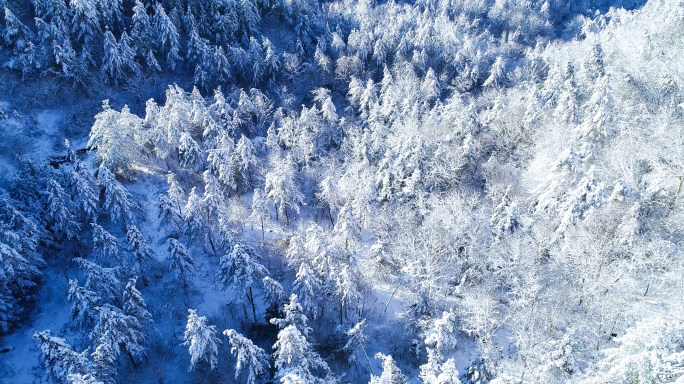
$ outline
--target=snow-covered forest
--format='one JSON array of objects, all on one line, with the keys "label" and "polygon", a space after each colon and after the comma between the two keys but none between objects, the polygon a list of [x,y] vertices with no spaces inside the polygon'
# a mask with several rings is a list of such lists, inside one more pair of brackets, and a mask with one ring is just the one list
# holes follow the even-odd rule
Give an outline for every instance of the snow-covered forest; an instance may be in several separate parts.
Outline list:
[{"label": "snow-covered forest", "polygon": [[345,384],[684,383],[684,1],[675,0],[0,0],[0,383],[114,384],[133,383]]}]

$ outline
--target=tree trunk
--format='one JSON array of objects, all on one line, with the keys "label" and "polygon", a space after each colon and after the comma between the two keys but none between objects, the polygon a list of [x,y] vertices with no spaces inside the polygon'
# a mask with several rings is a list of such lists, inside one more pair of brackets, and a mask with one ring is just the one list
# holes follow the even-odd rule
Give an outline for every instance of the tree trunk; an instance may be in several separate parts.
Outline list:
[{"label": "tree trunk", "polygon": [[265,238],[264,223],[263,217],[261,217],[261,221],[262,237],[262,242],[266,243],[265,242]]},{"label": "tree trunk", "polygon": [[216,257],[217,257],[217,253],[215,248],[211,234],[210,230],[208,233],[207,231],[207,236],[211,246],[213,252]]},{"label": "tree trunk", "polygon": [[368,356],[363,345],[360,345],[361,348],[368,363],[369,367],[370,370],[373,375],[374,373],[373,368]]},{"label": "tree trunk", "polygon": [[254,319],[254,323],[257,324],[258,322],[256,314],[255,305],[253,295],[252,287],[250,286],[249,290],[249,294],[247,296],[249,300],[252,307]]},{"label": "tree trunk", "polygon": [[385,307],[381,316],[385,314],[389,304],[391,300],[397,291],[401,286],[403,284],[399,284],[395,289],[392,294],[388,300],[388,301],[385,306]]}]

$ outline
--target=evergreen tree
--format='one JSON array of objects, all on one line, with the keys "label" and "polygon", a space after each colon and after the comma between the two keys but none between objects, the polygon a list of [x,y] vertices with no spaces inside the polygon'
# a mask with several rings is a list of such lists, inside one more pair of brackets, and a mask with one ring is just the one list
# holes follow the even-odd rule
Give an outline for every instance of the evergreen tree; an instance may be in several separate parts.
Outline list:
[{"label": "evergreen tree", "polygon": [[225,255],[221,258],[217,280],[221,282],[225,288],[229,287],[241,296],[244,295],[252,307],[254,318],[254,322],[257,323],[256,311],[252,286],[256,281],[260,281],[264,276],[268,275],[268,270],[258,262],[259,258],[253,250],[241,244],[235,244],[233,250]]},{"label": "evergreen tree", "polygon": [[327,364],[317,353],[312,350],[310,345],[305,336],[301,334],[298,328],[294,325],[288,325],[279,332],[277,341],[273,347],[276,350],[274,354],[275,358],[276,378],[280,379],[282,383],[316,383],[322,381],[313,374],[316,372],[328,373],[329,369]]},{"label": "evergreen tree", "polygon": [[307,326],[308,319],[304,313],[301,304],[298,302],[298,298],[296,294],[292,294],[289,299],[289,303],[284,305],[284,309],[285,319],[270,319],[270,323],[277,325],[282,330],[290,326],[294,326],[303,337],[307,337],[312,328]]},{"label": "evergreen tree", "polygon": [[140,66],[135,60],[135,51],[130,47],[131,40],[127,33],[124,31],[118,43],[110,30],[107,30],[104,35],[104,53],[102,65],[102,71],[105,73],[114,81],[115,85],[118,85],[118,81],[122,79],[127,80],[131,73],[134,75],[140,72]]},{"label": "evergreen tree", "polygon": [[76,323],[75,324],[74,328],[83,329],[90,329],[97,319],[97,313],[95,309],[101,302],[101,298],[97,293],[78,286],[78,281],[74,279],[69,279],[70,288],[68,294],[68,300],[73,302],[70,313],[71,321]]},{"label": "evergreen tree", "polygon": [[184,288],[187,289],[190,284],[192,279],[195,275],[195,262],[183,244],[176,239],[172,238],[169,241],[168,251],[169,253],[169,270],[175,273],[182,283]]},{"label": "evergreen tree", "polygon": [[76,238],[76,232],[80,227],[71,212],[71,200],[62,187],[57,181],[52,179],[48,182],[47,199],[47,217],[51,226],[51,230],[58,234],[62,235],[68,239]]},{"label": "evergreen tree", "polygon": [[70,173],[70,185],[73,192],[74,203],[81,211],[82,216],[87,220],[95,221],[99,210],[99,193],[96,181],[88,167],[82,161],[75,160],[74,168]]},{"label": "evergreen tree", "polygon": [[97,179],[100,186],[103,191],[104,199],[103,207],[109,214],[110,218],[113,222],[121,220],[125,224],[134,222],[133,211],[139,208],[132,199],[130,194],[125,188],[106,167],[101,166],[97,172]]},{"label": "evergreen tree", "polygon": [[90,337],[97,346],[92,354],[93,359],[103,371],[108,371],[113,370],[113,366],[122,351],[127,356],[134,367],[144,354],[145,335],[142,326],[136,317],[127,315],[117,308],[110,305],[105,305],[98,308],[99,312],[99,320],[90,334]]},{"label": "evergreen tree", "polygon": [[103,111],[95,115],[95,123],[91,129],[88,144],[88,148],[97,148],[97,155],[96,162],[100,168],[104,167],[129,177],[131,167],[138,162],[142,154],[142,147],[140,143],[140,133],[142,129],[143,120],[131,113],[126,105],[119,113],[109,107],[109,100],[103,100]]},{"label": "evergreen tree", "polygon": [[100,32],[100,22],[97,7],[97,1],[89,0],[77,0],[71,2],[69,4],[72,15],[71,23],[73,32],[77,41],[83,41],[85,46],[89,48],[97,36]]},{"label": "evergreen tree", "polygon": [[171,69],[175,69],[175,61],[182,59],[179,55],[180,47],[180,37],[177,28],[167,14],[162,4],[156,3],[154,7],[154,22],[158,39],[158,43],[159,47],[162,52],[167,51],[167,63]]},{"label": "evergreen tree", "polygon": [[248,188],[253,183],[252,176],[258,169],[260,162],[253,144],[246,136],[242,135],[235,148],[233,153],[235,164],[240,173],[241,178],[245,183],[245,187]]},{"label": "evergreen tree", "polygon": [[182,166],[189,169],[202,170],[204,153],[196,142],[192,138],[188,132],[185,132],[181,135],[178,150],[181,167]]},{"label": "evergreen tree", "polygon": [[318,302],[323,291],[319,280],[306,262],[302,262],[296,275],[292,290],[293,294],[296,294],[304,310],[312,319],[316,319],[318,316]]},{"label": "evergreen tree", "polygon": [[393,358],[391,356],[382,354],[383,353],[376,353],[375,358],[383,361],[382,365],[383,371],[380,377],[371,375],[371,384],[408,384],[407,378],[403,375],[401,371],[396,365]]},{"label": "evergreen tree", "polygon": [[126,241],[129,247],[128,251],[132,253],[138,265],[144,285],[147,287],[148,283],[143,270],[143,266],[145,262],[153,259],[153,252],[142,234],[135,225],[132,224],[127,226],[127,230]]},{"label": "evergreen tree", "polygon": [[229,342],[231,346],[231,353],[235,356],[237,361],[235,371],[235,380],[244,372],[245,384],[257,384],[258,381],[265,380],[268,375],[269,363],[269,357],[264,350],[253,344],[251,340],[243,336],[232,329],[223,331],[223,334],[229,338]]},{"label": "evergreen tree", "polygon": [[285,297],[284,290],[281,284],[277,281],[268,276],[267,276],[262,279],[262,284],[265,298],[267,303],[272,307],[279,308],[280,305]]},{"label": "evergreen tree", "polygon": [[129,279],[123,294],[123,312],[128,316],[134,317],[142,324],[149,324],[153,323],[152,316],[147,310],[145,302],[140,293],[135,287],[137,281],[137,277]]},{"label": "evergreen tree", "polygon": [[115,259],[119,262],[121,262],[120,249],[119,241],[96,223],[91,223],[93,238],[93,255],[96,260],[109,264]]},{"label": "evergreen tree", "polygon": [[1,34],[5,45],[9,47],[14,47],[15,52],[21,52],[30,44],[33,37],[33,34],[29,27],[23,24],[9,8],[5,4],[4,8],[5,24]]},{"label": "evergreen tree", "polygon": [[68,376],[72,374],[88,375],[92,375],[95,370],[93,364],[87,357],[88,350],[81,353],[75,352],[72,346],[66,343],[65,339],[52,336],[49,329],[39,333],[34,333],[33,338],[40,342],[41,356],[41,361],[45,368],[45,379],[57,382],[65,382]]},{"label": "evergreen tree", "polygon": [[271,163],[272,167],[270,171],[266,174],[265,187],[266,198],[278,208],[276,212],[285,216],[286,220],[286,225],[289,225],[289,218],[287,210],[288,206],[299,213],[299,204],[303,203],[304,198],[301,192],[296,172],[295,165],[289,152],[284,159],[273,157]]},{"label": "evergreen tree", "polygon": [[364,346],[369,342],[369,338],[365,332],[367,326],[366,323],[366,319],[363,320],[347,331],[346,334],[348,338],[343,350],[350,354],[348,361],[351,364],[356,364],[358,351],[360,348],[372,372],[372,367]]},{"label": "evergreen tree", "polygon": [[251,218],[259,221],[261,226],[262,234],[262,242],[266,241],[265,240],[264,221],[270,219],[270,212],[268,208],[264,193],[261,189],[255,189],[253,194],[252,203],[252,209]]},{"label": "evergreen tree", "polygon": [[218,350],[218,346],[221,342],[216,336],[216,329],[214,325],[210,326],[206,325],[206,317],[198,317],[195,310],[189,309],[188,320],[186,330],[184,334],[184,341],[183,345],[189,346],[189,351],[191,358],[190,366],[188,370],[191,371],[195,368],[197,363],[203,361],[209,364],[211,370],[215,369],[218,362],[217,358]]},{"label": "evergreen tree", "polygon": [[121,283],[117,276],[120,271],[118,268],[103,268],[95,263],[79,258],[75,258],[74,261],[86,272],[86,279],[84,284],[84,288],[94,292],[104,300],[111,303],[118,303],[120,300]]}]

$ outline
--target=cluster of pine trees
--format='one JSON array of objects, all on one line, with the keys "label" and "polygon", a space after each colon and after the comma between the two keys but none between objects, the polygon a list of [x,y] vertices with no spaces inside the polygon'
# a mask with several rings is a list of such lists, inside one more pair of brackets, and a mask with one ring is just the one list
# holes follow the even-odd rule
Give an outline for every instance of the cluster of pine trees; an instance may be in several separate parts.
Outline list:
[{"label": "cluster of pine trees", "polygon": [[[17,177],[0,195],[0,333],[9,334],[30,318],[42,288],[60,270],[69,276],[70,322],[60,329],[35,332],[43,377],[51,381],[89,384],[154,380],[299,384],[344,382],[453,384],[564,383],[672,383],[684,376],[684,267],[681,190],[684,179],[684,69],[681,65],[684,5],[674,0],[641,3],[600,1],[420,1],[404,3],[343,0],[328,2],[225,0],[199,1],[37,0],[27,3],[0,0],[5,9],[0,29],[6,70],[19,72],[28,83],[49,76],[85,90],[119,89],[144,77],[195,85],[192,89],[169,85],[164,99],[120,108],[106,99],[95,116],[85,153],[76,153],[66,141],[66,158],[55,168],[20,155],[16,160]],[[187,371],[171,369],[179,360]]]}]

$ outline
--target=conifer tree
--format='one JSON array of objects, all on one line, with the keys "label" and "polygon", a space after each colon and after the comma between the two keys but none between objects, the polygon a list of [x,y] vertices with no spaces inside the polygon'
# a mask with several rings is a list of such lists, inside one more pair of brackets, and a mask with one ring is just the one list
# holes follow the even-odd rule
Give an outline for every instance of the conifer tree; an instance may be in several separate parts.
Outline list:
[{"label": "conifer tree", "polygon": [[74,204],[81,210],[81,214],[88,220],[94,221],[97,216],[99,208],[99,192],[96,181],[88,167],[83,162],[76,160],[74,165],[74,169],[70,172],[70,179],[71,189],[74,194]]},{"label": "conifer tree", "polygon": [[161,51],[167,51],[167,64],[171,69],[175,69],[175,61],[182,59],[179,55],[180,47],[180,37],[177,28],[167,14],[162,4],[156,3],[154,7],[154,20],[158,42]]},{"label": "conifer tree", "polygon": [[91,223],[93,238],[93,255],[95,259],[106,264],[110,264],[115,259],[119,262],[121,262],[120,249],[121,247],[118,240],[96,223]]},{"label": "conifer tree", "polygon": [[69,279],[70,288],[68,294],[68,300],[72,302],[71,312],[70,313],[71,321],[76,323],[75,324],[74,328],[83,329],[89,329],[95,322],[97,318],[97,313],[95,309],[101,302],[101,298],[97,293],[78,286],[78,281],[74,279]]},{"label": "conifer tree", "polygon": [[188,346],[191,359],[190,365],[188,370],[191,371],[196,367],[197,363],[203,361],[209,364],[211,370],[215,369],[218,362],[217,358],[218,350],[218,346],[221,342],[216,336],[216,329],[214,325],[210,326],[206,325],[206,317],[197,316],[196,310],[189,309],[188,320],[186,330],[184,334],[184,340],[183,345]]},{"label": "conifer tree", "polygon": [[264,350],[253,344],[251,340],[243,336],[232,329],[223,331],[223,334],[229,338],[229,342],[231,346],[231,352],[236,358],[237,362],[235,372],[235,379],[237,379],[242,373],[246,384],[256,384],[261,380],[265,380],[268,375],[269,363],[268,365],[269,357]]},{"label": "conifer tree", "polygon": [[266,200],[263,191],[260,189],[255,189],[254,192],[252,202],[252,209],[251,218],[259,221],[261,226],[262,234],[262,242],[265,241],[264,220],[268,220],[270,217],[270,212],[267,206]]},{"label": "conifer tree", "polygon": [[289,325],[278,332],[278,341],[273,345],[275,359],[276,377],[285,383],[314,383],[320,380],[316,377],[315,373],[319,372],[327,374],[329,370],[327,363],[314,351],[304,335],[301,334],[298,328],[294,325]]},{"label": "conifer tree", "polygon": [[143,266],[145,262],[153,259],[153,252],[142,234],[135,225],[132,224],[127,227],[126,241],[128,245],[128,251],[131,252],[140,269],[141,277],[145,286],[149,285],[143,271]]},{"label": "conifer tree", "polygon": [[92,354],[93,359],[98,365],[102,371],[113,371],[113,366],[122,352],[126,355],[134,366],[141,359],[144,354],[145,335],[142,326],[137,318],[125,314],[119,309],[110,305],[105,305],[98,308],[99,312],[99,321],[90,333],[90,337],[97,346]]},{"label": "conifer tree", "polygon": [[375,358],[383,361],[382,366],[383,371],[380,377],[371,375],[371,384],[408,384],[407,378],[403,375],[401,371],[396,365],[393,358],[389,355],[385,355],[381,353],[376,353]]},{"label": "conifer tree", "polygon": [[169,253],[169,270],[174,272],[178,278],[182,283],[184,288],[187,289],[191,283],[192,278],[195,276],[195,262],[183,244],[176,239],[172,238],[169,241],[168,251]]},{"label": "conifer tree", "polygon": [[298,301],[298,298],[296,294],[292,294],[289,299],[289,303],[284,305],[284,309],[285,319],[270,319],[270,323],[277,325],[282,330],[290,326],[293,326],[297,328],[299,333],[306,337],[311,332],[311,328],[307,324],[308,320],[301,305]]},{"label": "conifer tree", "polygon": [[80,227],[71,212],[71,200],[62,187],[56,180],[52,179],[48,181],[47,200],[47,215],[51,228],[54,232],[64,236],[69,240],[77,236],[76,232]]},{"label": "conifer tree", "polygon": [[129,279],[123,294],[123,312],[128,316],[134,317],[142,324],[150,324],[153,322],[152,317],[148,310],[140,292],[136,288],[137,277]]},{"label": "conifer tree", "polygon": [[320,282],[306,262],[302,262],[296,275],[292,290],[293,294],[296,294],[304,310],[312,319],[316,319],[318,316],[318,303],[322,291]]},{"label": "conifer tree", "polygon": [[254,295],[252,287],[254,283],[261,280],[264,276],[268,275],[268,271],[263,265],[258,262],[259,258],[253,250],[241,244],[235,244],[233,250],[222,257],[220,263],[219,271],[217,275],[217,280],[223,284],[224,289],[229,287],[246,298],[252,307],[254,318],[254,322],[257,323]]},{"label": "conifer tree", "polygon": [[65,382],[68,376],[72,374],[83,375],[92,375],[95,371],[93,363],[87,358],[88,350],[81,353],[75,352],[72,346],[66,343],[66,340],[58,337],[52,336],[49,329],[39,333],[34,333],[33,338],[40,342],[41,356],[41,361],[45,367],[45,379],[57,382]]},{"label": "conifer tree", "polygon": [[120,303],[120,297],[121,283],[117,276],[120,271],[118,268],[104,268],[93,262],[79,258],[75,258],[74,261],[78,264],[80,268],[84,270],[86,274],[86,279],[84,284],[84,288],[94,292],[104,300],[110,303]]},{"label": "conifer tree", "polygon": [[110,219],[114,222],[121,220],[125,224],[134,222],[133,211],[138,208],[132,199],[131,195],[125,188],[106,167],[102,166],[97,170],[97,179],[100,186],[103,190],[104,197],[103,208],[109,213]]}]

